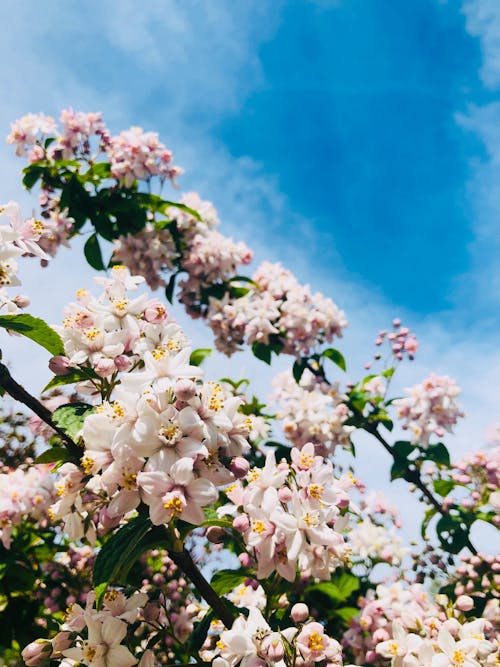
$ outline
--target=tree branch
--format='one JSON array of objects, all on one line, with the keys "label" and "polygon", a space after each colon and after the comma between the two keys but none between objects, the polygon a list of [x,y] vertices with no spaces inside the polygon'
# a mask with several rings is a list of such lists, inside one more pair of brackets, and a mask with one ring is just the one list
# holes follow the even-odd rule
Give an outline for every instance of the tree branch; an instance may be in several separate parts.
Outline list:
[{"label": "tree branch", "polygon": [[26,406],[55,431],[64,442],[72,456],[79,460],[82,455],[82,449],[62,430],[52,421],[52,414],[43,404],[30,394],[19,384],[13,379],[8,369],[4,364],[0,363],[0,386],[13,398]]},{"label": "tree branch", "polygon": [[235,619],[232,613],[226,605],[223,599],[217,594],[204,577],[194,562],[191,556],[187,550],[183,547],[182,551],[169,550],[169,556],[191,581],[205,600],[213,609],[218,619],[222,621],[227,629],[231,628]]}]

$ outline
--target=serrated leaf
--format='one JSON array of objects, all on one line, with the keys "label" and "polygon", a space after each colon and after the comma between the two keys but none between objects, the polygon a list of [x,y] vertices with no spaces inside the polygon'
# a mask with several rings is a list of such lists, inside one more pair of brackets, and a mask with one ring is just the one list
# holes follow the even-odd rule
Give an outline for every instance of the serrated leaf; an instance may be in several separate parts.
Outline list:
[{"label": "serrated leaf", "polygon": [[76,440],[82,428],[86,416],[93,412],[96,407],[89,404],[79,403],[68,403],[57,408],[52,414],[52,421],[69,436],[72,440]]},{"label": "serrated leaf", "polygon": [[23,335],[37,343],[49,351],[53,356],[62,355],[65,353],[63,341],[57,332],[52,329],[45,321],[40,318],[34,317],[26,313],[15,315],[6,315],[0,316],[0,327],[13,331]]},{"label": "serrated leaf", "polygon": [[105,266],[103,261],[102,254],[97,234],[93,233],[87,240],[84,246],[84,254],[86,258],[89,265],[93,268],[99,271],[105,270]]},{"label": "serrated leaf", "polygon": [[270,365],[271,363],[271,348],[263,343],[257,341],[252,344],[252,351],[255,357],[261,360]]},{"label": "serrated leaf", "polygon": [[54,463],[52,462],[66,461],[70,460],[70,455],[67,449],[64,447],[54,446],[56,447],[52,447],[41,454],[35,459],[35,463],[37,464]]},{"label": "serrated leaf", "polygon": [[[97,555],[92,574],[94,587],[100,586],[101,599],[108,584],[119,583],[126,583],[126,577],[130,569],[139,556],[146,550],[152,547],[151,541],[145,539],[149,532],[153,534],[152,525],[148,517],[140,515],[130,520],[109,538],[104,544]],[[161,543],[159,539],[154,542],[160,546]]]},{"label": "serrated leaf", "polygon": [[198,366],[208,357],[212,354],[212,350],[209,348],[197,348],[191,353],[189,363],[194,366]]},{"label": "serrated leaf", "polygon": [[247,570],[220,570],[214,574],[210,583],[212,587],[218,595],[223,595],[233,590],[247,579],[253,575]]},{"label": "serrated leaf", "polygon": [[320,356],[329,359],[345,372],[346,370],[346,362],[344,356],[336,349],[332,348],[328,348],[322,352]]}]

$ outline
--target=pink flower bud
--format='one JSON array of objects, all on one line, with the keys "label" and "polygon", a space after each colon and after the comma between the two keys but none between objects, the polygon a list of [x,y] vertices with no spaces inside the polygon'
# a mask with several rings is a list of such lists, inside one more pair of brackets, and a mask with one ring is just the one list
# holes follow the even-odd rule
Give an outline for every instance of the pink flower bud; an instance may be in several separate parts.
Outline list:
[{"label": "pink flower bud", "polygon": [[196,384],[192,380],[186,379],[180,379],[175,383],[174,388],[174,392],[178,399],[182,401],[188,401],[196,395],[197,389]]},{"label": "pink flower bud", "polygon": [[264,637],[261,643],[261,654],[271,662],[278,662],[282,660],[284,656],[284,648],[282,639],[280,633],[274,632]]},{"label": "pink flower bud", "polygon": [[99,359],[97,363],[94,367],[95,372],[101,377],[106,377],[112,374],[116,369],[115,365],[114,360],[102,357],[104,358]]},{"label": "pink flower bud", "polygon": [[248,553],[242,553],[240,554],[239,554],[238,558],[240,562],[243,567],[250,567],[252,562],[252,560]]},{"label": "pink flower bud", "polygon": [[124,372],[128,371],[132,367],[132,362],[130,358],[124,355],[119,355],[114,358],[114,364],[117,370]]},{"label": "pink flower bud", "polygon": [[53,654],[51,655],[58,653],[67,649],[72,645],[71,632],[69,631],[64,631],[57,634],[52,641],[52,648]]},{"label": "pink flower bud", "polygon": [[69,374],[71,370],[70,361],[68,357],[64,356],[55,356],[50,359],[48,366],[50,370],[56,375],[60,376]]},{"label": "pink flower bud", "polygon": [[222,527],[218,526],[211,526],[207,528],[206,535],[208,541],[214,544],[219,544],[223,543],[226,537],[226,531]]},{"label": "pink flower bud", "polygon": [[21,655],[27,667],[37,667],[48,660],[52,652],[52,643],[48,640],[42,639],[38,639],[26,646],[23,650]]},{"label": "pink flower bud", "polygon": [[17,307],[22,309],[27,307],[30,305],[30,301],[29,297],[20,294],[15,297],[14,297],[13,301],[17,306]]},{"label": "pink flower bud", "polygon": [[238,516],[233,520],[233,528],[239,532],[243,533],[247,531],[250,526],[250,522],[248,517],[246,514],[242,514]]},{"label": "pink flower bud", "polygon": [[144,312],[144,317],[147,322],[153,323],[157,323],[164,322],[168,317],[167,311],[161,302],[157,299],[153,299],[147,302]]},{"label": "pink flower bud", "polygon": [[286,487],[281,487],[278,492],[278,497],[280,501],[281,502],[286,504],[287,503],[291,501],[293,497],[293,494],[290,488],[285,486]]},{"label": "pink flower bud", "polygon": [[238,480],[246,476],[250,468],[249,462],[242,457],[235,457],[232,461],[230,465],[230,470]]},{"label": "pink flower bud", "polygon": [[395,318],[393,321],[393,327],[395,328],[399,328],[401,325],[401,320],[399,318]]},{"label": "pink flower bud", "polygon": [[474,600],[470,596],[464,595],[460,595],[456,601],[456,606],[459,610],[464,612],[472,610],[474,607]]},{"label": "pink flower bud", "polygon": [[304,622],[308,618],[309,614],[309,610],[307,605],[303,603],[296,603],[292,608],[290,613],[291,617],[295,623]]}]

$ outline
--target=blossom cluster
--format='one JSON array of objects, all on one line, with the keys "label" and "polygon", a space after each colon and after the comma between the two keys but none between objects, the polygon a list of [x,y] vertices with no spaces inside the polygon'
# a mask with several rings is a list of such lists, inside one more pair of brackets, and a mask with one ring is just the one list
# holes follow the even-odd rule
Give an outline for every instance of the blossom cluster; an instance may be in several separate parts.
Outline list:
[{"label": "blossom cluster", "polygon": [[6,216],[8,224],[0,226],[0,308],[5,307],[9,313],[17,313],[20,309],[29,305],[29,300],[26,296],[19,294],[13,297],[7,293],[7,288],[19,286],[21,284],[17,274],[18,268],[17,259],[24,255],[35,255],[43,259],[48,258],[41,246],[41,239],[47,234],[51,233],[49,227],[44,223],[33,218],[26,220],[22,217],[18,203],[11,201],[4,205],[0,205],[0,217]]},{"label": "blossom cluster", "polygon": [[90,376],[90,381],[79,386],[94,394],[99,388],[101,401],[85,418],[82,431],[84,450],[81,466],[66,462],[60,469],[59,500],[51,508],[53,519],[63,519],[71,539],[92,538],[91,511],[83,506],[83,498],[93,493],[92,509],[105,510],[106,518],[117,520],[138,506],[141,500],[149,506],[151,519],[155,525],[167,524],[175,516],[198,526],[204,519],[203,507],[215,502],[218,496],[217,487],[232,482],[241,456],[249,447],[248,438],[252,425],[251,417],[238,412],[242,401],[215,382],[201,382],[202,371],[189,363],[191,349],[182,329],[169,318],[163,306],[156,300],[148,300],[146,294],[132,299],[128,295],[144,279],[131,276],[126,267],[113,267],[110,278],[95,279],[106,287],[98,300],[85,290],[79,291],[78,300],[67,308],[61,333],[67,356],[52,358],[51,367],[62,375],[75,368]]},{"label": "blossom cluster", "polygon": [[414,632],[409,631],[403,624],[395,621],[392,623],[391,638],[377,644],[376,652],[384,658],[391,661],[391,667],[396,667],[400,665],[430,665],[430,667],[456,667],[464,665],[468,667],[493,667],[499,662],[498,642],[487,639],[486,634],[491,628],[491,624],[486,619],[478,619],[468,622],[461,622],[455,618],[449,618],[442,623],[436,622],[424,630],[416,627]]},{"label": "blossom cluster", "polygon": [[272,398],[278,405],[277,417],[283,422],[283,431],[288,440],[297,448],[301,448],[308,442],[314,443],[317,454],[325,455],[333,452],[337,445],[344,446],[349,444],[354,427],[345,424],[349,416],[348,408],[346,404],[347,396],[339,391],[338,383],[330,385],[315,377],[307,368],[302,375],[300,382],[296,382],[290,371],[284,371],[273,379],[274,392]]},{"label": "blossom cluster", "polygon": [[492,448],[472,453],[463,457],[457,462],[453,463],[452,479],[460,485],[465,485],[471,490],[470,497],[461,500],[462,506],[479,507],[483,505],[491,505],[496,515],[493,520],[496,524],[500,526],[500,446]]},{"label": "blossom cluster", "polygon": [[48,509],[54,499],[54,487],[53,478],[47,465],[36,465],[25,470],[19,469],[0,473],[0,540],[5,548],[9,550],[12,540],[13,529],[24,521],[29,520],[38,521],[47,517]]},{"label": "blossom cluster", "polygon": [[452,577],[455,596],[464,596],[486,600],[486,604],[482,615],[497,625],[500,625],[500,555],[480,553],[476,554],[462,554],[458,565]]},{"label": "blossom cluster", "polygon": [[[393,331],[384,330],[380,330],[375,341],[375,345],[379,347],[383,345],[384,341],[388,344],[392,355],[397,361],[401,361],[406,354],[409,360],[413,360],[418,348],[418,341],[415,334],[407,327],[401,326],[401,320],[397,318],[393,320]],[[380,359],[381,355],[378,351],[374,357],[376,360]]]},{"label": "blossom cluster", "polygon": [[178,270],[188,275],[179,282],[179,299],[192,317],[204,317],[214,333],[216,348],[230,355],[243,344],[262,343],[268,345],[278,337],[284,353],[298,356],[320,343],[341,335],[347,323],[344,314],[331,300],[299,283],[293,275],[278,264],[264,262],[253,275],[251,281],[238,281],[239,268],[250,263],[253,254],[246,245],[224,236],[215,229],[218,224],[217,214],[210,202],[203,201],[193,192],[182,197],[182,203],[198,212],[202,221],[184,210],[170,207],[167,211],[171,224],[158,228],[151,222],[138,234],[122,237],[115,244],[115,258],[129,267],[133,273],[144,275],[152,290],[166,284],[160,272]]},{"label": "blossom cluster", "polygon": [[424,447],[428,446],[433,435],[442,438],[446,432],[452,432],[453,427],[464,415],[455,400],[461,391],[454,380],[446,376],[441,376],[431,373],[422,383],[406,390],[407,397],[394,400],[392,404],[396,405],[398,417],[402,420],[404,430],[410,430],[412,435],[412,442]]},{"label": "blossom cluster", "polygon": [[234,514],[233,527],[242,534],[248,553],[242,555],[242,562],[247,565],[255,559],[258,579],[266,578],[275,571],[288,581],[295,581],[298,566],[302,575],[328,579],[334,569],[349,559],[350,551],[342,532],[348,523],[343,511],[349,507],[349,492],[354,486],[353,476],[345,475],[339,479],[335,479],[331,462],[316,454],[313,443],[308,443],[300,450],[293,448],[291,452],[291,465],[282,459],[277,465],[273,451],[267,454],[264,468],[251,468],[244,480],[238,480],[224,491],[231,504],[218,510],[223,514]]},{"label": "blossom cluster", "polygon": [[53,659],[69,666],[81,664],[91,667],[131,667],[139,662],[125,644],[128,626],[139,618],[139,612],[147,601],[147,594],[135,593],[128,598],[119,590],[111,590],[105,594],[102,609],[98,610],[95,603],[96,597],[93,591],[88,593],[85,608],[76,603],[69,608],[62,630],[51,640],[38,640],[28,645],[22,653],[25,664],[29,667],[40,665]]},{"label": "blossom cluster", "polygon": [[309,611],[305,604],[298,604],[292,607],[291,615],[299,627],[292,626],[274,633],[260,612],[257,608],[250,608],[248,618],[239,615],[230,630],[225,630],[217,643],[217,656],[213,661],[214,667],[233,667],[237,665],[276,665],[284,667],[284,658],[286,653],[292,664],[299,664],[306,667],[325,661],[332,666],[342,666],[342,654],[340,644],[334,639],[329,637],[320,623],[313,621],[308,621]]},{"label": "blossom cluster", "polygon": [[308,285],[301,285],[290,271],[286,270],[278,263],[263,262],[254,273],[247,295],[233,299],[227,292],[223,299],[211,298],[207,317],[208,323],[214,332],[217,348],[228,355],[234,352],[243,343],[251,344],[256,342],[271,345],[273,335],[279,338],[280,352],[296,356],[309,353],[312,348],[324,342],[331,342],[335,336],[340,337],[347,324],[344,312],[340,310],[332,300],[325,297],[320,292],[312,293]]}]

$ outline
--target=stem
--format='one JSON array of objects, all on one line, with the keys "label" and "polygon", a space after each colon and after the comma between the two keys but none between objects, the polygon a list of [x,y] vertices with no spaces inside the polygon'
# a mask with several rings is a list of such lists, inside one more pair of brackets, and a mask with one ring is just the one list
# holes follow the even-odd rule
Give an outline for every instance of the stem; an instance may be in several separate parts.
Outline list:
[{"label": "stem", "polygon": [[[415,468],[411,469],[407,468],[404,478],[407,482],[412,483],[419,489],[438,513],[444,516],[446,513],[441,504],[435,497],[422,480],[419,470]],[[365,427],[365,429],[375,437],[393,457],[395,459],[396,457],[393,449],[390,445],[377,430],[377,426],[373,427]],[[468,537],[467,536],[466,547],[475,555],[478,553]]]},{"label": "stem", "polygon": [[81,448],[62,430],[52,421],[52,414],[43,404],[30,394],[19,384],[13,379],[8,369],[4,364],[0,363],[0,386],[14,399],[22,403],[30,409],[57,433],[66,445],[71,455],[79,460],[82,454]]},{"label": "stem", "polygon": [[168,551],[170,557],[179,568],[191,581],[205,600],[212,608],[218,617],[229,630],[231,628],[235,619],[232,613],[226,605],[223,599],[220,598],[204,577],[196,565],[188,551],[183,546],[181,551],[173,550]]}]

